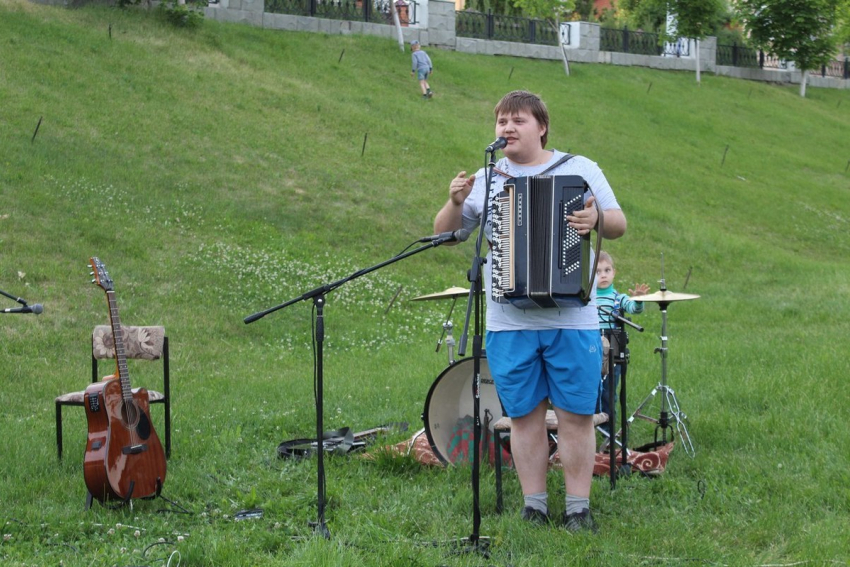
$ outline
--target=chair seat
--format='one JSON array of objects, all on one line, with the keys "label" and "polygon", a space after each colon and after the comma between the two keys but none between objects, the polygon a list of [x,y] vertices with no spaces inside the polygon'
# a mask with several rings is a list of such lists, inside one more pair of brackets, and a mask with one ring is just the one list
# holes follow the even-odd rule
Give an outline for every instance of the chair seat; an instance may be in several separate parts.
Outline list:
[{"label": "chair seat", "polygon": [[[55,402],[64,405],[77,405],[81,406],[84,405],[84,391],[78,391],[60,395],[55,398]],[[164,401],[165,397],[163,393],[153,390],[147,390],[149,402],[154,403]]]},{"label": "chair seat", "polygon": [[[502,417],[493,424],[494,430],[505,431],[511,431],[511,418],[507,417]],[[547,429],[557,429],[557,418],[554,410],[547,410],[546,415],[546,425]]]}]

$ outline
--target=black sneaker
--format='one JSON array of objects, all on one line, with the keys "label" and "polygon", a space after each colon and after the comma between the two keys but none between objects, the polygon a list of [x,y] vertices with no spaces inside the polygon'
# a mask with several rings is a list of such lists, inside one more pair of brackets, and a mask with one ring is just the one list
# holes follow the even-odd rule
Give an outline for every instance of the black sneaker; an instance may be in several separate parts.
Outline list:
[{"label": "black sneaker", "polygon": [[592,533],[597,533],[598,528],[589,510],[585,509],[577,513],[571,514],[563,513],[562,520],[563,526],[568,532],[577,533],[588,531]]},{"label": "black sneaker", "polygon": [[548,514],[541,511],[530,506],[525,506],[520,514],[522,519],[531,523],[539,525],[547,525],[550,521]]}]

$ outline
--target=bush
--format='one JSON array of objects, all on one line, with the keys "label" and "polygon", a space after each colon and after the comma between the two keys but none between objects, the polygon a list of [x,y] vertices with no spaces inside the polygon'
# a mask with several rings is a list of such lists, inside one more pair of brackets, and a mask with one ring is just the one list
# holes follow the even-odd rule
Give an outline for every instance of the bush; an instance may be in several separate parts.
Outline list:
[{"label": "bush", "polygon": [[185,4],[181,5],[177,3],[177,0],[165,0],[159,4],[157,9],[162,17],[168,22],[178,27],[191,28],[196,28],[202,25],[204,18],[203,12],[198,9]]}]

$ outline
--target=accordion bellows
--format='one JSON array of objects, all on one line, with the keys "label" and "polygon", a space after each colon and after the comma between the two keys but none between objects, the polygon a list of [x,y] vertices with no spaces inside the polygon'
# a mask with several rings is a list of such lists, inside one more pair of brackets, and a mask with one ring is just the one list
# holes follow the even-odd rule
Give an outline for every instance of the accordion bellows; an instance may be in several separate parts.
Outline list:
[{"label": "accordion bellows", "polygon": [[579,236],[577,231],[568,225],[567,216],[584,207],[587,184],[581,176],[534,176],[512,178],[505,182],[503,189],[492,201],[492,300],[501,303],[509,303],[521,309],[538,308],[578,307],[586,304],[590,295],[590,236]]}]

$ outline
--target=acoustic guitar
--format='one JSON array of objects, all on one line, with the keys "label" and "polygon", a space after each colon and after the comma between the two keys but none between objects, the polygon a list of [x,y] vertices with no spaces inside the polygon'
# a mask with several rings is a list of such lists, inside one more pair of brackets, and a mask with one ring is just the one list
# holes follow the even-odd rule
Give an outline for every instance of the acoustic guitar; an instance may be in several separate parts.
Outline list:
[{"label": "acoustic guitar", "polygon": [[163,449],[150,418],[148,392],[141,388],[132,389],[125,354],[122,331],[112,281],[105,267],[97,257],[91,257],[90,262],[94,283],[106,292],[117,365],[116,373],[90,385],[85,392],[84,403],[88,426],[88,436],[84,461],[84,478],[90,494],[99,501],[122,500],[129,502],[131,498],[147,498],[159,495],[166,477],[166,461]]}]

